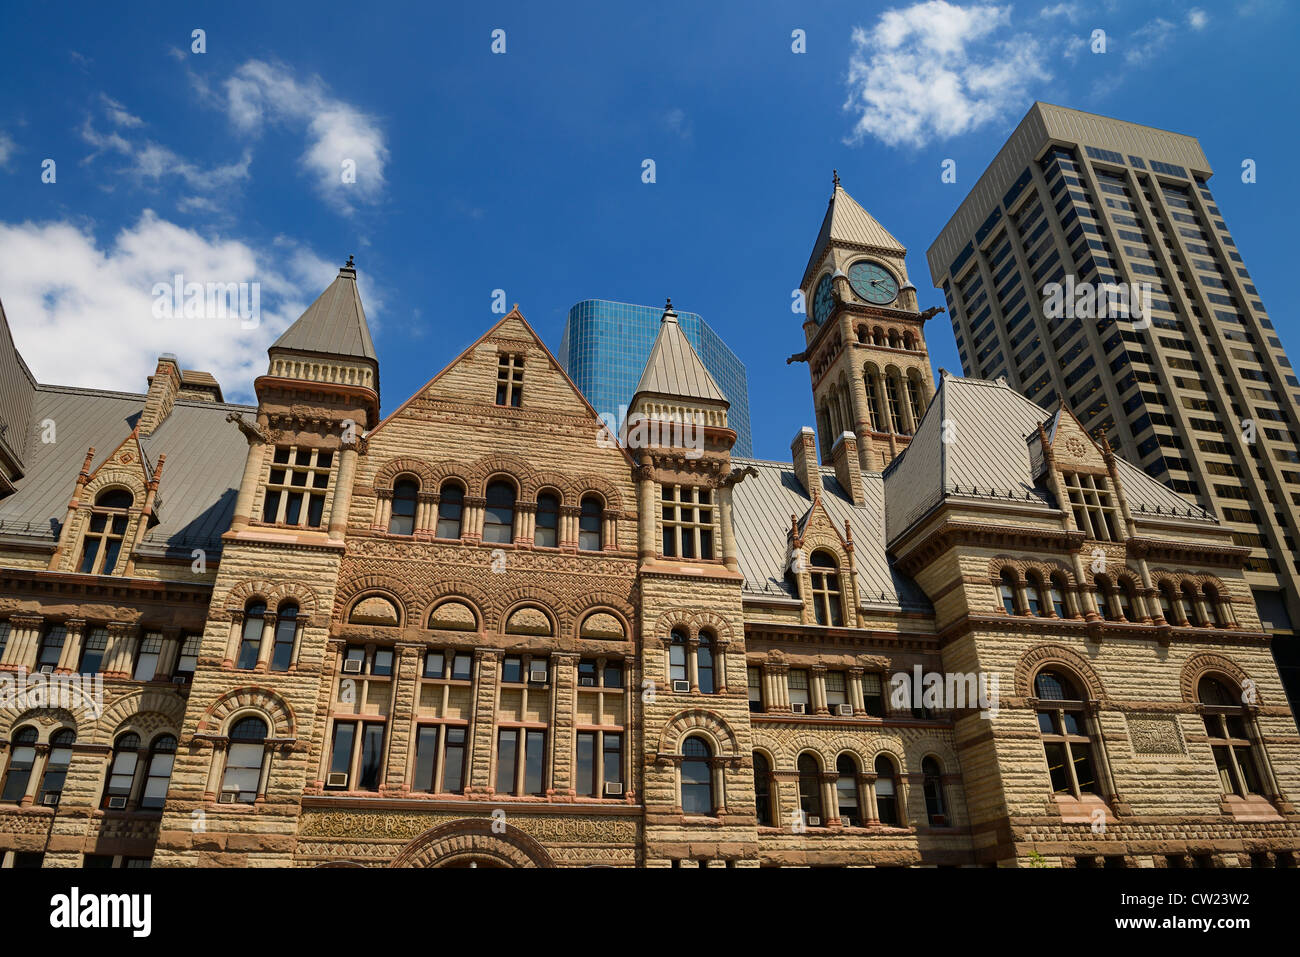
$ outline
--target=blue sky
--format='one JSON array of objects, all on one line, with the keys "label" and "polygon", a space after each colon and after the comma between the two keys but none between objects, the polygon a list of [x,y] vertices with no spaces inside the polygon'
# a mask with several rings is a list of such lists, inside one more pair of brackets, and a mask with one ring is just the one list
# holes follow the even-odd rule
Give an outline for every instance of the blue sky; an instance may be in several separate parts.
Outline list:
[{"label": "blue sky", "polygon": [[[184,366],[214,371],[230,399],[248,400],[269,343],[355,253],[380,358],[385,411],[397,406],[499,317],[490,310],[500,288],[556,349],[570,304],[591,297],[676,306],[702,314],[748,365],[755,454],[785,459],[792,434],[813,420],[806,367],[783,362],[804,343],[790,303],[821,221],[836,167],[847,189],[909,248],[908,267],[923,307],[942,303],[925,266],[925,250],[1035,98],[1198,136],[1216,172],[1210,184],[1290,355],[1300,359],[1300,339],[1286,296],[1300,188],[1290,163],[1300,146],[1295,124],[1297,12],[1280,0],[1188,5],[1174,2],[961,4],[933,1],[917,4],[469,4],[60,4],[10,3],[0,44],[5,93],[0,112],[0,294],[20,348],[42,381],[140,391],[158,353],[177,352]],[[188,282],[260,282],[260,322],[152,316],[152,286],[181,272]],[[934,368],[961,369],[946,315],[927,326]],[[1091,54],[1086,43],[1094,29],[1106,30],[1107,52]],[[944,159],[957,161],[957,185],[939,181]],[[1240,182],[1242,159],[1257,161],[1258,182]],[[505,30],[505,54],[492,53],[492,30]],[[192,52],[192,30],[205,30],[206,53]],[[805,31],[806,53],[792,53],[792,30]],[[356,182],[342,183],[343,159],[355,160]],[[641,182],[644,159],[654,159],[656,182]],[[55,182],[41,182],[44,160],[54,160]]]}]

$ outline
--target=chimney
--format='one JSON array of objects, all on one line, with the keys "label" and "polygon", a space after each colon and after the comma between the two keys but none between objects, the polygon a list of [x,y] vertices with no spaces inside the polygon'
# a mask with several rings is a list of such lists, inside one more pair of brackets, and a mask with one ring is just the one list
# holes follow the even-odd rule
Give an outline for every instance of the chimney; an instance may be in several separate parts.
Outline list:
[{"label": "chimney", "polygon": [[182,379],[178,360],[173,354],[164,354],[159,357],[155,373],[148,378],[149,386],[144,407],[137,426],[140,436],[147,436],[153,433],[169,415],[180,390]]},{"label": "chimney", "polygon": [[820,473],[817,461],[813,428],[803,427],[793,440],[791,447],[794,471],[811,499],[822,490]]},{"label": "chimney", "polygon": [[856,437],[852,432],[845,431],[836,439],[832,452],[832,462],[838,482],[847,493],[855,506],[860,506],[866,503],[863,491],[862,476]]}]

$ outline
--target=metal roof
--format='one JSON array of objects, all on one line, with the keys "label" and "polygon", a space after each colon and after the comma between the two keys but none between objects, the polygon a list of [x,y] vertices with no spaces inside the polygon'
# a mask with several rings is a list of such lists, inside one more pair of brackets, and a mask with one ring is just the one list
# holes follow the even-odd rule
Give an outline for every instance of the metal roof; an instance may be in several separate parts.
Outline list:
[{"label": "metal roof", "polygon": [[[35,388],[31,418],[27,427],[28,469],[12,494],[0,500],[0,532],[46,539],[56,537],[87,450],[95,447],[94,470],[131,434],[146,400],[144,395],[44,385]],[[168,455],[159,485],[159,523],[146,532],[144,543],[155,546],[220,548],[219,536],[228,528],[248,448],[240,432],[224,418],[229,411],[253,412],[252,407],[181,399],[155,433],[141,440],[141,449],[150,468],[162,454]],[[54,441],[42,441],[49,433],[42,423],[52,423]]]},{"label": "metal roof", "polygon": [[730,405],[680,327],[670,304],[662,316],[660,329],[634,394],[647,393],[715,401]]},{"label": "metal roof", "polygon": [[[732,457],[734,467],[753,466],[758,475],[740,482],[733,489],[733,523],[745,593],[753,597],[798,599],[786,579],[791,515],[802,516],[812,506],[812,499],[797,478],[792,464]],[[864,505],[855,507],[836,479],[833,469],[822,468],[822,504],[841,536],[845,535],[845,521],[851,519],[858,593],[862,606],[883,605],[893,609],[929,609],[929,603],[918,586],[893,568],[886,554],[884,536],[885,489],[880,473],[863,474]]]},{"label": "metal roof", "polygon": [[906,248],[869,213],[849,195],[839,183],[837,178],[820,231],[805,271],[805,281],[827,246],[830,242],[891,252],[901,256],[906,254]]},{"label": "metal roof", "polygon": [[308,308],[299,319],[282,334],[270,348],[364,358],[378,362],[357,287],[355,269],[346,266],[341,268],[337,277]]},{"label": "metal roof", "polygon": [[[1057,508],[1055,500],[1040,478],[1045,464],[1036,434],[1040,423],[1051,430],[1054,418],[1044,409],[1008,386],[1004,380],[993,381],[958,377],[945,373],[910,444],[884,472],[886,541],[893,544],[911,525],[946,498],[956,496],[999,500],[1045,511]],[[1117,455],[1126,499],[1131,512],[1140,520],[1144,513],[1176,514],[1181,518],[1199,521],[1215,521],[1211,515]]]}]

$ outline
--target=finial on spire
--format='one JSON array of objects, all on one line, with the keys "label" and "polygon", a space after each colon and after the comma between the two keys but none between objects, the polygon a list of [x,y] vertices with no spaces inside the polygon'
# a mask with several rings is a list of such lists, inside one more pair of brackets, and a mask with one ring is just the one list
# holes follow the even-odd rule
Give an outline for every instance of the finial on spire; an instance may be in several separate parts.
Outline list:
[{"label": "finial on spire", "polygon": [[665,311],[669,312],[673,311],[672,303],[671,301],[671,297],[667,297],[666,302]]},{"label": "finial on spire", "polygon": [[837,170],[833,169],[833,185],[836,189],[840,187],[840,181]]},{"label": "finial on spire", "polygon": [[345,264],[345,268],[355,268],[354,261],[354,255],[350,254]]}]

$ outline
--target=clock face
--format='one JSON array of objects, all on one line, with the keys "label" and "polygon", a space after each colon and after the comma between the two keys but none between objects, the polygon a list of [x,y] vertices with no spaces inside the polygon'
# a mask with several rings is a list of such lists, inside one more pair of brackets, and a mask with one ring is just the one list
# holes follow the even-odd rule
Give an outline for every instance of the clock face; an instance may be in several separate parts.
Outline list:
[{"label": "clock face", "polygon": [[813,307],[814,319],[819,326],[824,323],[829,316],[834,306],[831,276],[823,276],[816,288]]},{"label": "clock face", "polygon": [[893,302],[898,294],[897,282],[891,273],[880,264],[870,260],[860,260],[849,267],[848,276],[851,287],[856,294],[864,300],[871,303],[881,305]]}]

